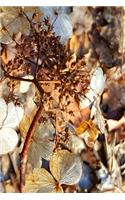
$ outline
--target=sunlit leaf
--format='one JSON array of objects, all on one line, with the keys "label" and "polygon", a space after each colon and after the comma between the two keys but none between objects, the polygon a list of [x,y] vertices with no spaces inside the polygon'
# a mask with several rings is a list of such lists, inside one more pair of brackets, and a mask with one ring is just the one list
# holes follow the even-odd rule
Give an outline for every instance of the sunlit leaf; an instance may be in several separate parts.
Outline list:
[{"label": "sunlit leaf", "polygon": [[106,124],[105,119],[102,114],[101,112],[100,105],[100,98],[97,98],[95,105],[95,116],[99,130],[103,133],[106,133],[107,132],[106,128]]},{"label": "sunlit leaf", "polygon": [[28,176],[26,180],[26,184],[25,188],[26,192],[62,192],[61,184],[71,185],[75,184],[79,181],[82,174],[82,164],[80,158],[74,154],[66,150],[61,150],[55,153],[54,153],[50,160],[50,170],[52,174],[52,175],[46,170],[42,168],[34,169],[33,173]]},{"label": "sunlit leaf", "polygon": [[28,192],[39,192],[43,193],[58,192],[62,192],[60,187],[58,187],[58,184],[54,179],[50,173],[46,170],[42,168],[41,169],[39,168],[35,168],[32,174],[29,174],[26,180],[25,191]]},{"label": "sunlit leaf", "polygon": [[83,137],[86,143],[89,147],[93,147],[95,141],[98,136],[99,132],[99,131],[94,123],[90,120],[89,121],[85,121],[76,128],[76,131],[77,135],[81,135],[81,137]]},{"label": "sunlit leaf", "polygon": [[84,133],[89,127],[89,125],[85,120],[83,123],[79,125],[76,129],[76,133],[79,135]]},{"label": "sunlit leaf", "polygon": [[95,124],[90,120],[88,121],[84,121],[81,125],[80,123],[79,127],[76,128],[76,132],[79,136],[80,135],[85,133],[85,131],[88,131],[91,138],[94,140],[97,138],[98,134],[98,130]]},{"label": "sunlit leaf", "polygon": [[61,184],[65,184],[69,185],[76,184],[79,180],[82,174],[82,164],[80,158],[74,154],[69,152],[70,151],[65,150],[61,150],[55,153],[54,153],[50,161],[50,170],[55,179]]},{"label": "sunlit leaf", "polygon": [[[36,127],[31,143],[29,150],[28,161],[32,166],[32,168],[40,167],[41,163],[41,158],[45,158],[43,159],[49,160],[53,152],[54,146],[54,140],[53,134],[55,133],[55,129],[49,119],[47,121],[43,123],[43,122],[37,124]],[[34,108],[30,114],[31,115],[27,115],[25,114],[21,122],[19,127],[21,132],[21,135],[25,138],[29,128],[31,124],[36,112],[36,108]]]}]

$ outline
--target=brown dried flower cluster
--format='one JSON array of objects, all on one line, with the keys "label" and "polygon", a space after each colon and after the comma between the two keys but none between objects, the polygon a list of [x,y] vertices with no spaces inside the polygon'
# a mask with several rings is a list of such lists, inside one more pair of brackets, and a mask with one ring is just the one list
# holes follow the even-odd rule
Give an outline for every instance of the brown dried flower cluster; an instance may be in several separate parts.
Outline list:
[{"label": "brown dried flower cluster", "polygon": [[28,19],[31,27],[29,36],[19,33],[17,35],[13,35],[13,42],[7,45],[5,43],[3,46],[3,53],[2,57],[4,62],[2,64],[3,68],[7,75],[16,76],[14,77],[22,78],[28,75],[32,75],[40,84],[42,86],[43,82],[51,84],[51,81],[57,83],[53,89],[58,88],[60,95],[65,95],[66,92],[71,95],[77,100],[79,99],[79,94],[84,94],[86,91],[89,84],[89,73],[83,59],[74,61],[72,64],[72,59],[68,51],[64,45],[60,41],[60,37],[54,35],[53,28],[49,21],[49,18],[46,18],[41,22],[30,21],[27,16],[27,21]]}]

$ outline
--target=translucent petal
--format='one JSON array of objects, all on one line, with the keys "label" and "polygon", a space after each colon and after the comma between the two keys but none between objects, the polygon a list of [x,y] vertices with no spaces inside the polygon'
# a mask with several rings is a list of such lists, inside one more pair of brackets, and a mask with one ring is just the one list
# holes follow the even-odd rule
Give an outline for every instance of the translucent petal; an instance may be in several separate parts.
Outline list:
[{"label": "translucent petal", "polygon": [[26,93],[28,91],[31,84],[31,82],[27,82],[21,81],[20,85],[20,89],[19,89],[21,93]]},{"label": "translucent petal", "polygon": [[69,17],[66,13],[69,12],[67,11],[69,10],[64,7],[53,7],[49,6],[51,7],[40,7],[40,8],[44,15],[44,17],[47,16],[49,17],[51,22],[53,25],[53,29],[56,35],[57,36],[61,36],[61,42],[64,43],[71,37],[73,28]]},{"label": "translucent petal", "polygon": [[40,7],[41,12],[43,13],[44,17],[49,17],[51,19],[55,18],[56,16],[55,17],[54,12],[55,8],[54,10],[55,7],[49,6],[50,7],[46,6],[41,6],[43,7]]},{"label": "translucent petal", "polygon": [[57,36],[61,36],[61,42],[64,43],[71,37],[72,33],[72,28],[73,30],[72,25],[70,21],[70,17],[69,19],[68,15],[64,14],[60,14],[62,15],[59,15],[54,23],[54,31]]},{"label": "translucent petal", "polygon": [[77,135],[71,135],[69,139],[70,143],[70,147],[73,153],[79,153],[84,149],[86,148],[84,143],[82,139],[81,138],[76,136]]},{"label": "translucent petal", "polygon": [[103,74],[103,70],[99,67],[99,69],[98,67],[92,76],[90,84],[90,88],[94,90],[96,94],[101,95],[104,89],[105,85],[106,76]]},{"label": "translucent petal", "polygon": [[66,6],[48,6],[50,7],[46,6],[42,6],[41,8],[40,6],[40,9],[44,15],[45,18],[45,16],[50,18],[51,22],[52,21],[56,18],[57,14],[56,16],[57,13],[59,17],[60,14],[67,13],[67,14],[70,13],[70,7]]},{"label": "translucent petal", "polygon": [[28,161],[32,166],[34,168],[39,166],[40,168],[39,164],[39,160],[40,162],[41,157],[47,160],[49,160],[52,155],[54,147],[54,142],[50,142],[47,138],[45,139],[41,139],[43,138],[39,139],[35,141],[32,142],[30,146],[29,152]]},{"label": "translucent petal", "polygon": [[14,130],[10,128],[4,128],[0,129],[0,155],[2,155],[10,152],[13,151],[16,146],[18,142],[18,136],[15,130]]},{"label": "translucent petal", "polygon": [[103,73],[103,71],[100,67],[98,68],[97,68],[95,72],[93,74],[91,78],[90,87],[89,92],[88,90],[87,94],[84,95],[86,96],[81,97],[80,104],[80,108],[82,108],[82,109],[87,107],[91,105],[92,102],[97,99],[97,97],[101,95],[104,89],[105,85],[106,77]]},{"label": "translucent petal", "polygon": [[36,130],[35,136],[37,137],[35,138],[45,138],[43,137],[47,138],[45,137],[52,139],[53,139],[53,136],[55,132],[55,129],[53,125],[49,119],[48,119],[43,123],[39,124]]},{"label": "translucent petal", "polygon": [[41,157],[47,160],[50,160],[50,158],[52,155],[54,147],[53,134],[55,133],[55,129],[52,124],[50,120],[49,119],[43,123],[39,124],[38,125],[34,134],[32,142],[30,146],[29,152],[29,156],[28,161],[32,166],[34,168],[38,167],[39,163],[39,161],[41,158]]},{"label": "translucent petal", "polygon": [[95,99],[97,98],[97,94],[92,90],[90,89],[85,96],[82,97],[80,101],[80,108],[83,109],[90,106]]},{"label": "translucent petal", "polygon": [[2,98],[0,98],[0,129],[3,124],[4,119],[6,118],[7,112],[7,106],[5,100]]},{"label": "translucent petal", "polygon": [[55,190],[57,182],[56,184],[56,182],[50,173],[46,170],[42,168],[35,168],[33,171],[33,173],[29,174],[26,179],[25,190],[27,192],[33,193],[34,192],[49,193],[53,191],[54,190]]},{"label": "translucent petal", "polygon": [[[25,16],[21,14],[21,9],[23,8],[19,7],[11,7],[9,8],[5,7],[1,7],[1,16],[0,14],[1,20],[1,25],[0,29],[1,29],[0,34],[0,38],[1,42],[6,43],[8,43],[12,41],[12,38],[11,39],[10,35],[12,36],[14,32],[15,33],[22,32],[20,33],[28,34],[29,32],[30,26],[28,20],[24,17]],[[6,27],[7,31],[1,28]],[[9,35],[8,33],[9,31]]]},{"label": "translucent petal", "polygon": [[52,159],[50,161],[50,170],[55,179],[61,184],[65,184],[69,185],[76,184],[79,180],[82,174],[82,164],[80,158],[74,154],[69,152],[70,151],[65,150],[61,150],[53,154]]},{"label": "translucent petal", "polygon": [[101,133],[106,133],[107,132],[106,129],[106,123],[104,118],[101,112],[100,105],[100,98],[97,98],[95,105],[95,109],[96,109],[95,113],[95,117],[97,122],[98,128],[100,129]]},{"label": "translucent petal", "polygon": [[23,116],[24,112],[23,108],[19,107],[20,106],[15,106],[13,102],[10,102],[8,105],[7,116],[4,122],[3,126],[6,127],[14,128],[18,127],[19,124]]}]

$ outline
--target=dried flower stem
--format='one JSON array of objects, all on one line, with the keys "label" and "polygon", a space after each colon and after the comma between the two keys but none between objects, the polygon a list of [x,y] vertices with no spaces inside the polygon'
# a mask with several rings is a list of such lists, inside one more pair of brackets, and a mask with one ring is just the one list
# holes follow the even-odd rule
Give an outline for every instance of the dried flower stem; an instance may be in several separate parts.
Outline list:
[{"label": "dried flower stem", "polygon": [[[27,134],[24,144],[23,149],[20,156],[20,188],[19,188],[21,193],[24,192],[25,179],[26,167],[28,155],[28,151],[31,143],[31,140],[33,136],[36,126],[37,123],[41,116],[41,114],[44,108],[43,107],[41,103],[37,111],[36,112],[36,113],[32,122],[27,133]],[[31,82],[34,83],[38,90],[40,94],[41,98],[41,100],[44,92],[44,91],[41,86],[37,80],[37,79],[33,78],[35,79],[25,79],[20,77],[16,77],[8,74],[2,65],[2,68],[6,77],[14,80],[25,81]]]},{"label": "dried flower stem", "polygon": [[21,163],[20,166],[20,191],[21,193],[24,192],[25,179],[26,167],[28,155],[28,153],[31,141],[32,138],[36,127],[36,125],[41,116],[41,114],[43,110],[43,106],[41,105],[40,105],[37,111],[36,112],[36,113],[32,122],[28,131],[24,144],[22,152],[20,156]]}]

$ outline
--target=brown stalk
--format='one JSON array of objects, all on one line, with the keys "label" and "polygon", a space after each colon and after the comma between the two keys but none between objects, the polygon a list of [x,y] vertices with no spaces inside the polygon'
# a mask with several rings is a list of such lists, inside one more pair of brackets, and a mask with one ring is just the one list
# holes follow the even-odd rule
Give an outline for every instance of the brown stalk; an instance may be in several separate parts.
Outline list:
[{"label": "brown stalk", "polygon": [[43,106],[41,105],[40,105],[37,111],[36,112],[36,113],[33,120],[27,133],[27,134],[24,144],[23,149],[20,156],[20,162],[21,160],[20,167],[20,191],[21,193],[24,192],[25,178],[26,171],[26,167],[28,155],[29,148],[31,143],[31,140],[33,136],[36,126],[37,123],[41,116],[41,114],[43,110]]},{"label": "brown stalk", "polygon": [[[41,116],[41,114],[44,109],[42,105],[40,103],[40,105],[37,111],[36,112],[36,113],[31,124],[27,133],[27,134],[24,144],[20,157],[20,182],[19,186],[20,188],[19,189],[21,193],[24,192],[25,181],[26,167],[28,155],[29,148],[31,143],[31,140],[33,136],[36,126],[37,123]],[[2,64],[2,68],[6,77],[14,80],[24,81],[28,81],[34,83],[38,90],[40,94],[41,98],[41,100],[44,92],[44,91],[39,83],[35,78],[31,80],[29,79],[25,79],[20,77],[16,77],[8,74],[4,68]]]}]

